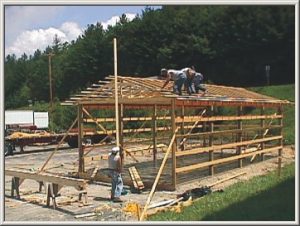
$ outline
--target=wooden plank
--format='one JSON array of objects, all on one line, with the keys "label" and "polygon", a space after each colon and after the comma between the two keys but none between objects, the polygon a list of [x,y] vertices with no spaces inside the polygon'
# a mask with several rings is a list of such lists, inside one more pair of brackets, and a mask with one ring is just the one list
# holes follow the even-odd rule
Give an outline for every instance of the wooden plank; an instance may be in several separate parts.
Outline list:
[{"label": "wooden plank", "polygon": [[[174,188],[175,191],[176,189],[176,157],[177,147],[177,143],[176,136],[172,146],[172,184]],[[171,118],[172,128],[172,133],[175,134],[176,134],[176,127],[175,119],[176,117],[175,106],[175,102],[176,101],[172,100]]]},{"label": "wooden plank", "polygon": [[135,188],[138,190],[141,190],[145,188],[145,187],[136,168],[135,166],[131,167],[128,168],[130,175],[131,178]]},{"label": "wooden plank", "polygon": [[180,156],[196,154],[207,152],[211,150],[215,150],[229,148],[234,148],[237,146],[241,146],[250,144],[254,144],[262,142],[277,140],[282,139],[282,136],[274,136],[272,137],[265,138],[263,139],[259,139],[247,141],[230,143],[228,144],[218,145],[214,145],[211,147],[206,147],[194,149],[193,150],[177,152],[176,155],[177,157]]},{"label": "wooden plank", "polygon": [[47,164],[48,164],[50,160],[53,156],[64,141],[69,134],[70,131],[74,126],[78,120],[78,116],[73,122],[71,126],[70,126],[68,130],[58,144],[55,148],[53,152],[51,153],[43,165],[40,169],[39,172],[43,171]]},{"label": "wooden plank", "polygon": [[[237,160],[241,158],[243,158],[248,157],[253,155],[253,153],[244,153],[246,154],[237,155],[230,157],[220,159],[212,161],[196,164],[178,168],[176,169],[176,173],[180,173],[190,171],[196,169],[212,166],[210,165],[216,165],[225,163]],[[281,146],[277,146],[275,147],[274,147],[262,150],[255,152],[258,154],[275,151],[280,149],[283,147]]]},{"label": "wooden plank", "polygon": [[149,205],[151,201],[157,185],[164,167],[168,158],[168,156],[171,150],[176,137],[176,133],[178,129],[178,127],[173,135],[168,148],[166,152],[162,162],[159,170],[152,187],[146,202],[142,212],[139,220],[141,221],[143,220]]},{"label": "wooden plank", "polygon": [[[224,121],[243,120],[249,120],[268,119],[278,119],[282,118],[282,115],[244,115],[242,116],[214,116],[210,117],[192,116],[185,116],[185,122],[194,122],[198,121],[200,122],[219,121]],[[176,123],[180,123],[182,121],[181,117],[176,117]]]},{"label": "wooden plank", "polygon": [[[209,152],[209,161],[213,161],[214,159],[214,151],[212,150],[210,151]],[[209,145],[210,147],[213,146],[213,136],[214,135],[210,134],[209,139]],[[209,127],[211,133],[215,132],[214,131],[214,123],[212,122],[210,122]],[[209,167],[209,173],[211,176],[214,175],[214,169],[213,165]],[[214,112],[214,108],[215,107],[211,106],[209,114],[211,115],[209,116],[212,116]]]},{"label": "wooden plank", "polygon": [[72,186],[79,189],[84,188],[85,188],[86,184],[86,180],[73,178],[66,177],[50,174],[34,172],[28,172],[20,170],[16,170],[6,169],[5,171],[5,175],[10,176],[17,177],[23,179],[30,179],[38,181],[43,181],[47,182],[61,185],[66,186]]},{"label": "wooden plank", "polygon": [[[243,107],[241,106],[240,105],[237,109],[238,118],[239,117],[241,117],[243,113]],[[242,124],[243,126],[242,120],[238,120],[237,123],[237,128],[242,131],[243,131]],[[243,138],[242,136],[242,132],[238,132],[240,133],[237,133],[237,142],[242,142]],[[242,159],[238,159],[238,164],[240,168],[242,167],[243,163]],[[237,149],[236,150],[238,154],[241,154],[241,148],[243,147],[239,146],[235,148]]]},{"label": "wooden plank", "polygon": [[[206,136],[215,135],[220,135],[224,134],[237,133],[245,131],[253,131],[271,129],[277,129],[282,127],[279,125],[275,125],[273,126],[266,126],[262,128],[263,127],[253,127],[240,129],[225,130],[219,131],[208,132],[194,133],[188,134],[188,133],[184,135],[179,134],[178,133],[177,138],[190,137]],[[219,127],[219,125],[214,125],[214,128]]]},{"label": "wooden plank", "polygon": [[83,116],[83,107],[80,103],[78,106],[78,125],[78,157],[79,163],[78,168],[78,172],[84,172],[84,161],[83,156],[84,158],[84,152],[82,144],[83,134],[83,120],[82,122]]},{"label": "wooden plank", "polygon": [[156,167],[157,161],[157,105],[154,105],[153,107],[152,124],[152,130],[153,128],[152,135],[153,151],[153,162]]}]

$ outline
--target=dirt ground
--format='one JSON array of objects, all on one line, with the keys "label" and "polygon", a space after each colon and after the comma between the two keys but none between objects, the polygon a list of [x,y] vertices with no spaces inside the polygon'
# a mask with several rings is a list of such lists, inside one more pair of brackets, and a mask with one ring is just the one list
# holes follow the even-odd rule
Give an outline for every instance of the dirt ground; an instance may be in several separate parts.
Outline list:
[{"label": "dirt ground", "polygon": [[[87,191],[88,197],[88,203],[85,205],[78,201],[78,191],[71,187],[63,187],[60,193],[62,195],[57,198],[57,204],[58,208],[55,210],[51,207],[46,207],[46,195],[44,189],[42,193],[37,192],[39,187],[38,182],[31,180],[25,180],[20,187],[20,193],[21,199],[19,200],[10,197],[11,193],[11,176],[5,176],[5,222],[22,221],[27,223],[39,221],[53,222],[72,221],[126,221],[137,221],[136,217],[123,211],[122,208],[128,203],[135,202],[144,205],[149,195],[150,189],[146,190],[140,194],[134,194],[130,192],[128,186],[124,186],[128,193],[122,196],[124,203],[114,203],[109,200],[110,194],[110,185],[102,182],[96,182],[88,185]],[[265,174],[269,172],[277,169],[277,159],[274,154],[274,157],[262,162],[260,161],[246,166],[242,168],[237,168],[229,171],[218,173],[213,176],[204,177],[187,184],[180,184],[175,192],[164,191],[157,191],[154,196],[151,203],[172,199],[177,195],[189,189],[207,185],[222,179],[242,172],[246,172],[246,174],[230,180],[215,186],[214,189],[224,189],[230,185],[239,181],[246,180],[252,177]],[[5,158],[5,169],[23,169],[35,171],[41,167],[53,150],[55,146],[39,147],[25,147],[25,154],[16,154]],[[57,173],[77,170],[76,161],[78,157],[77,149],[70,149],[65,146],[57,151],[49,164],[48,169],[52,167],[52,171]],[[294,161],[295,157],[294,146],[284,146],[283,157],[282,162],[283,166]],[[91,212],[95,215],[78,218],[80,214],[90,214]],[[110,147],[107,147],[103,149],[107,153]]]}]

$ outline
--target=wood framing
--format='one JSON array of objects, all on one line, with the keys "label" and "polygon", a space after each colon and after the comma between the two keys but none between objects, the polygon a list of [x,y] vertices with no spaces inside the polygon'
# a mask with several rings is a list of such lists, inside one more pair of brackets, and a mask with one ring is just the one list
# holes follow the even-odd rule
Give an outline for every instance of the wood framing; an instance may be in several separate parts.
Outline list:
[{"label": "wood framing", "polygon": [[[120,146],[124,148],[125,154],[131,157],[146,187],[153,184],[158,187],[163,168],[166,167],[164,175],[168,175],[169,179],[161,182],[165,186],[175,190],[182,180],[187,178],[186,173],[193,175],[198,175],[198,170],[208,171],[211,176],[220,171],[218,166],[226,164],[236,164],[236,168],[252,163],[256,156],[261,155],[263,160],[264,154],[278,151],[278,173],[280,174],[283,139],[283,106],[290,103],[286,100],[280,100],[250,91],[243,88],[212,85],[206,85],[208,95],[188,95],[183,90],[183,95],[179,96],[172,93],[172,81],[163,89],[164,80],[151,78],[139,78],[119,75],[106,77],[106,81],[100,81],[78,95],[65,102],[65,105],[78,105],[79,151],[79,163],[78,174],[86,177],[89,166],[93,161],[104,160],[103,154],[95,156],[88,156],[93,149],[88,145],[89,149],[83,156],[82,136],[89,134],[83,131],[86,124],[91,127],[94,123],[99,135],[110,135],[119,137]],[[149,163],[142,166],[143,162],[139,160],[138,152],[145,158],[144,152],[150,155]],[[154,177],[143,173],[150,174],[144,167],[151,167],[152,175],[155,171],[156,176],[154,181],[149,179]],[[166,152],[159,145],[170,145]],[[122,160],[126,167],[127,158]],[[94,179],[103,178],[96,174]],[[114,102],[118,96],[118,103]],[[161,164],[159,170],[156,165]],[[135,144],[136,147],[128,147]]]}]

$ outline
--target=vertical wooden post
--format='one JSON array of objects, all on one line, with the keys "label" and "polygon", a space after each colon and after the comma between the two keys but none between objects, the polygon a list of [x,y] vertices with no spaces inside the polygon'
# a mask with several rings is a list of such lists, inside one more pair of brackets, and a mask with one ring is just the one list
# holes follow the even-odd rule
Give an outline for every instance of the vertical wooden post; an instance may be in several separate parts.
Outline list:
[{"label": "vertical wooden post", "polygon": [[[120,104],[119,107],[119,118],[118,116],[119,122],[119,146],[122,147],[124,146],[123,132],[124,126],[123,120],[124,114],[124,108],[123,104]],[[124,158],[125,156],[122,150],[121,156],[122,162],[124,162]]]},{"label": "vertical wooden post", "polygon": [[116,146],[120,147],[119,146],[120,144],[119,137],[119,121],[118,116],[119,118],[118,107],[118,89],[117,68],[117,43],[116,38],[113,39],[114,47],[114,76],[115,82],[114,86],[115,90],[115,108],[116,126]]},{"label": "vertical wooden post", "polygon": [[[279,106],[278,109],[278,114],[282,116],[282,118],[279,119],[279,123],[281,127],[279,130],[280,131],[280,135],[283,136],[283,107],[281,106]],[[278,175],[280,178],[281,172],[282,156],[282,150],[284,149],[280,148],[278,151]],[[283,137],[279,140],[279,145],[282,146],[283,146]]]},{"label": "vertical wooden post", "polygon": [[[185,132],[184,129],[184,123],[185,109],[183,104],[181,107],[181,117],[182,121],[181,126],[181,133],[183,136]],[[185,143],[183,143],[180,148],[181,148],[181,151],[184,151],[185,149]]]},{"label": "vertical wooden post", "polygon": [[[205,132],[207,132],[207,123],[205,122],[203,122],[203,126],[202,124],[203,128],[202,131]],[[206,147],[207,145],[206,141],[206,137],[204,134],[203,139],[203,146]]]},{"label": "vertical wooden post", "polygon": [[83,157],[84,155],[82,143],[83,135],[83,117],[82,105],[80,104],[78,104],[78,137],[78,142],[79,160],[79,165],[78,172],[84,172],[84,161]]},{"label": "vertical wooden post", "polygon": [[[172,149],[172,181],[173,189],[176,190],[176,159],[177,139],[175,136],[175,141],[173,142]],[[172,109],[171,110],[171,115],[172,131],[173,137],[176,132],[176,126],[175,117],[176,119],[175,110],[175,100],[172,100],[171,105]]]},{"label": "vertical wooden post", "polygon": [[[209,146],[212,146],[213,144],[213,134],[212,134],[214,130],[214,124],[212,120],[209,124],[209,126],[211,134],[209,136]],[[214,159],[214,153],[213,151],[209,151],[209,161],[213,161]],[[214,167],[213,165],[209,167],[209,174],[212,175],[214,174]],[[210,108],[210,117],[213,116],[214,112],[214,108],[212,105]]]},{"label": "vertical wooden post", "polygon": [[[261,138],[263,139],[265,137],[264,133],[265,133],[263,128],[265,127],[265,119],[261,119],[261,124],[260,122],[261,130]],[[261,108],[261,115],[263,116],[265,113],[265,108],[263,105]],[[261,149],[263,150],[265,147],[265,143],[263,142],[261,142]],[[261,161],[264,161],[264,153],[262,153],[261,156]]]},{"label": "vertical wooden post", "polygon": [[152,129],[153,145],[153,163],[155,167],[157,164],[157,105],[154,105],[153,107],[152,124]]},{"label": "vertical wooden post", "polygon": [[[242,131],[240,132],[238,132],[237,135],[237,142],[242,142]],[[242,106],[239,106],[237,110],[238,116],[241,116],[242,114],[243,109]],[[242,120],[238,120],[237,123],[238,130],[239,129],[243,130],[242,129]],[[236,146],[237,154],[239,154],[240,156],[241,152],[241,146],[237,147]],[[241,169],[242,165],[242,159],[239,159],[238,162],[238,167],[240,167]]]}]

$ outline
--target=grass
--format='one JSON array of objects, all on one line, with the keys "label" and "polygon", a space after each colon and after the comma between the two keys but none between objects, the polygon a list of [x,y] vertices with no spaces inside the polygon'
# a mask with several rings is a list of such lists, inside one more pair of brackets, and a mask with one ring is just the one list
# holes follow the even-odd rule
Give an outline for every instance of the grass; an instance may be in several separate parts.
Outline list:
[{"label": "grass", "polygon": [[[288,100],[292,102],[295,102],[295,87],[294,83],[289,85],[268,86],[262,87],[257,87],[249,88],[249,90],[265,95],[271,96],[280,99],[284,100]],[[284,106],[284,118],[283,122],[284,126],[283,131],[285,140],[284,141],[285,144],[294,144],[295,142],[295,106],[293,105],[287,105],[289,106]]]},{"label": "grass", "polygon": [[160,213],[150,217],[148,221],[295,221],[295,167],[294,163],[283,167],[280,179],[277,175],[277,171],[274,171],[266,175],[254,177],[248,181],[237,183],[225,189],[223,193],[215,192],[200,199],[194,202],[193,206],[185,207],[180,214],[171,212]]}]

